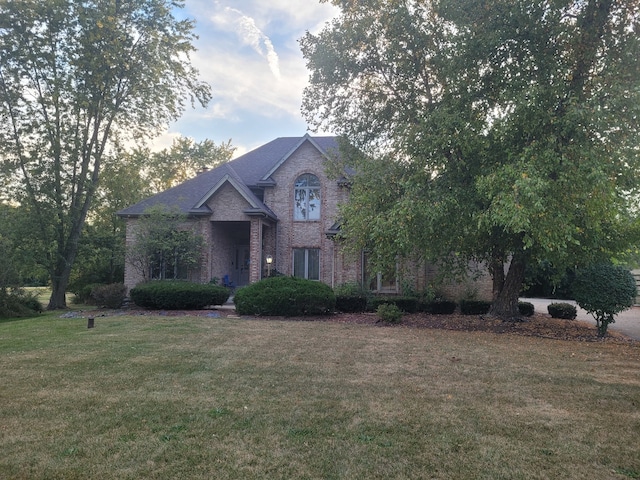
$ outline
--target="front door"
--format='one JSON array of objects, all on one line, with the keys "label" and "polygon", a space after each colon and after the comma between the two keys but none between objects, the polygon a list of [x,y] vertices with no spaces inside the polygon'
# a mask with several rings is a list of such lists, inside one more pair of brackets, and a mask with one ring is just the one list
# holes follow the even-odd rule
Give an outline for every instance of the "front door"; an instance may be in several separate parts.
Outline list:
[{"label": "front door", "polygon": [[236,246],[235,261],[236,268],[235,273],[235,285],[240,286],[246,285],[249,283],[250,267],[250,246]]}]

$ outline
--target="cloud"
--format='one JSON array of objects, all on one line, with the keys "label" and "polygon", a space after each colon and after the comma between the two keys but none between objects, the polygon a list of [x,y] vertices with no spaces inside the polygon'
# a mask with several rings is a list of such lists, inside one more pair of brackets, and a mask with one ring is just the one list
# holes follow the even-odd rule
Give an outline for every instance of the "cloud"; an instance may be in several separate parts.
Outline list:
[{"label": "cloud", "polygon": [[225,7],[222,17],[223,21],[230,21],[231,24],[237,27],[236,32],[241,41],[246,45],[250,46],[256,52],[266,59],[272,73],[277,79],[281,78],[278,55],[271,40],[257,25],[254,19],[246,15],[239,10],[231,7]]}]

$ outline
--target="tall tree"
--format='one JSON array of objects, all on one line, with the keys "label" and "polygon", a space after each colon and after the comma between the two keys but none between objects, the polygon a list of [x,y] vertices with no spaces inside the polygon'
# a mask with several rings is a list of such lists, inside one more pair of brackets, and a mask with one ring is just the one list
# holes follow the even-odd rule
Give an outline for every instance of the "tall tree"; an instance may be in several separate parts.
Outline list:
[{"label": "tall tree", "polygon": [[632,240],[631,235],[637,225],[633,199],[639,189],[640,51],[640,4],[635,0],[363,0],[334,2],[343,12],[317,36],[309,33],[300,41],[311,75],[302,108],[311,125],[329,127],[346,137],[362,153],[347,160],[357,169],[350,204],[344,208],[344,233],[354,240],[350,244],[382,252],[381,259],[417,250],[427,256],[465,264],[470,260],[485,261],[493,280],[493,314],[505,318],[518,317],[518,299],[527,263],[546,259],[558,266],[586,262],[618,250]]},{"label": "tall tree", "polygon": [[210,88],[197,80],[197,72],[190,64],[189,56],[193,49],[193,21],[176,19],[173,12],[183,4],[175,0],[24,0],[20,1],[0,0],[0,154],[3,158],[2,172],[11,182],[13,200],[30,206],[34,231],[50,248],[47,253],[52,288],[49,309],[65,307],[65,291],[78,248],[78,242],[98,184],[103,157],[117,137],[122,141],[154,134],[171,120],[178,118],[188,101],[205,105],[210,97]]}]

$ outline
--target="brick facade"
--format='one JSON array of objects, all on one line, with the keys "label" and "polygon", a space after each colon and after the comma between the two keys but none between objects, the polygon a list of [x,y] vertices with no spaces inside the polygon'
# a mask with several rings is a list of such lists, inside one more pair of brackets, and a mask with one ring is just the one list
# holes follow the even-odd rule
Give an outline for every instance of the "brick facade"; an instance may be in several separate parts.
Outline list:
[{"label": "brick facade", "polygon": [[[365,255],[346,252],[341,243],[328,234],[338,217],[340,204],[348,201],[349,189],[336,179],[328,177],[325,170],[325,153],[310,136],[299,139],[279,139],[273,142],[298,140],[293,148],[267,161],[262,156],[262,150],[258,149],[228,164],[184,183],[179,192],[169,192],[164,196],[175,195],[165,203],[179,202],[197,188],[203,194],[193,195],[195,204],[187,204],[185,208],[203,210],[211,214],[192,216],[190,222],[203,237],[205,246],[199,268],[191,273],[191,279],[206,283],[213,278],[221,279],[226,275],[237,285],[258,281],[267,274],[266,257],[272,256],[271,269],[286,275],[294,274],[293,258],[295,249],[319,249],[319,276],[321,281],[333,286],[349,282],[366,282]],[[294,220],[295,181],[303,174],[312,174],[320,180],[320,217],[316,220]],[[434,283],[438,271],[423,262],[415,261],[400,265],[401,277],[387,291],[401,293],[400,282],[409,282],[414,290],[421,290]],[[440,290],[449,297],[458,299],[474,292],[478,298],[491,298],[491,284],[486,275],[476,280],[460,283],[451,282],[440,285]],[[131,288],[144,279],[128,264],[125,275],[125,284]],[[135,242],[137,218],[128,216],[127,229],[127,249]],[[253,167],[262,169],[257,177],[252,172]],[[244,183],[244,179],[253,175],[252,183]],[[160,193],[158,202],[163,199]]]}]

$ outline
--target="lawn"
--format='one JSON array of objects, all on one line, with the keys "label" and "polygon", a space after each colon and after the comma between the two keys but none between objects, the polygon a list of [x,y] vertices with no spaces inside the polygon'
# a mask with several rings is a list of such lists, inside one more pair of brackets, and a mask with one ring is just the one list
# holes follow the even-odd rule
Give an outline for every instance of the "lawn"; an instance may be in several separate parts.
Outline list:
[{"label": "lawn", "polygon": [[640,479],[640,346],[563,341],[503,334],[301,321],[279,321],[200,317],[132,316],[97,317],[94,329],[87,329],[87,318],[60,318],[58,313],[37,318],[0,322],[0,479],[477,479]]}]

